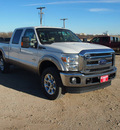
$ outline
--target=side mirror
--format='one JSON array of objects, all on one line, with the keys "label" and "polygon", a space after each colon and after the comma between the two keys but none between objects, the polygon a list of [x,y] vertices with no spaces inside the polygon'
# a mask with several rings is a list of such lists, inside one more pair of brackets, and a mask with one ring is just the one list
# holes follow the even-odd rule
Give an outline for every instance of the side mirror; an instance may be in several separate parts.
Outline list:
[{"label": "side mirror", "polygon": [[25,48],[29,48],[30,46],[30,42],[29,37],[22,37],[21,47]]}]

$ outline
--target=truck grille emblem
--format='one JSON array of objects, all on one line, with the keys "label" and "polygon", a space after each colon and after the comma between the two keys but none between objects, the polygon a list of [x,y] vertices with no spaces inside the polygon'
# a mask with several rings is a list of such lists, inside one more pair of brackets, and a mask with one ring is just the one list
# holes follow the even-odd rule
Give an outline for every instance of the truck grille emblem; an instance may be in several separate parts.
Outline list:
[{"label": "truck grille emblem", "polygon": [[107,60],[105,59],[103,59],[99,61],[99,65],[105,65],[107,62]]}]

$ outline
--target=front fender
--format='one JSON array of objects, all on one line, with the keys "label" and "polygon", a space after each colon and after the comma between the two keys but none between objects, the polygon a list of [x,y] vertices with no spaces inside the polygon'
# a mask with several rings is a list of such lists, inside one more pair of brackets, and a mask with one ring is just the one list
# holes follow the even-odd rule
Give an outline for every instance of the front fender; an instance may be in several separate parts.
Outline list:
[{"label": "front fender", "polygon": [[65,68],[62,62],[62,60],[61,62],[59,58],[58,60],[58,58],[51,55],[52,56],[48,55],[43,56],[39,61],[38,68],[39,70],[39,66],[40,66],[42,62],[47,61],[49,61],[53,63],[54,65],[55,63],[55,67],[56,66],[58,70],[63,71],[65,71]]}]

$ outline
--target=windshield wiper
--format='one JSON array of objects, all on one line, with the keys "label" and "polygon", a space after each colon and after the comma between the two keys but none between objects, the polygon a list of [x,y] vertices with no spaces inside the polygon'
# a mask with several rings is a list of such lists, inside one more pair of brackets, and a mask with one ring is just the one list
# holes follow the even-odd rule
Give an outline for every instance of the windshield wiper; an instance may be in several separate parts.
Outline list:
[{"label": "windshield wiper", "polygon": [[44,42],[41,44],[51,44],[55,42],[53,42]]}]

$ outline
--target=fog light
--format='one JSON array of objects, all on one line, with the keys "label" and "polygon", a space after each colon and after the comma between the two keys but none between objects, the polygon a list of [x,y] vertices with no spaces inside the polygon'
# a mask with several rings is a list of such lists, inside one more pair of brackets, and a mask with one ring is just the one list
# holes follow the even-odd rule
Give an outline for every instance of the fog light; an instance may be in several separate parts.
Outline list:
[{"label": "fog light", "polygon": [[70,79],[70,83],[75,84],[80,84],[81,81],[79,77],[71,77]]},{"label": "fog light", "polygon": [[92,79],[91,78],[87,78],[86,80],[86,84],[88,84],[92,82]]},{"label": "fog light", "polygon": [[76,84],[76,80],[77,81],[75,77],[72,77],[71,80],[72,84]]}]

